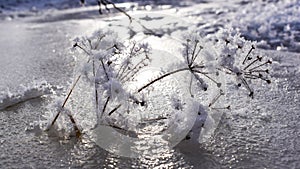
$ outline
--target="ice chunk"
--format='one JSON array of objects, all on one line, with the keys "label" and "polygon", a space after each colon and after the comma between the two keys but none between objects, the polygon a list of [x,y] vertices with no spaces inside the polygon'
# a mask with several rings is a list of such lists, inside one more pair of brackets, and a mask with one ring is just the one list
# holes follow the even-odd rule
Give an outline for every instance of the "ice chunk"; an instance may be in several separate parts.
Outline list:
[{"label": "ice chunk", "polygon": [[0,110],[2,110],[8,107],[12,106],[21,102],[27,101],[27,100],[39,97],[44,95],[53,93],[52,86],[45,81],[41,81],[39,82],[34,82],[30,84],[26,87],[25,86],[21,86],[21,89],[14,93],[12,93],[8,90],[0,93]]}]

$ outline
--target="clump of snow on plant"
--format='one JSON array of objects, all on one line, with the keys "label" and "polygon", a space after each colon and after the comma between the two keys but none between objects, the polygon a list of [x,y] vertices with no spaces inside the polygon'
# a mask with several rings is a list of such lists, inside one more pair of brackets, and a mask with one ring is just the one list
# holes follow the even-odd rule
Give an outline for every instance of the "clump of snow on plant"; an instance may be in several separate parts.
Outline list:
[{"label": "clump of snow on plant", "polygon": [[45,81],[35,81],[30,84],[26,85],[28,86],[21,85],[19,91],[12,93],[8,88],[7,91],[2,91],[0,94],[0,110],[2,110],[8,107],[12,106],[21,102],[27,101],[27,100],[35,98],[40,97],[47,94],[51,94],[53,93],[52,86]]},{"label": "clump of snow on plant", "polygon": [[[200,78],[194,81],[203,89],[203,84],[207,83],[207,92],[201,92],[192,86],[193,96],[197,98],[202,107],[200,116],[204,116],[206,120],[203,127],[198,127],[200,122],[198,118],[191,132],[196,137],[200,135],[195,134],[201,132],[199,140],[201,142],[207,142],[217,127],[222,115],[223,110],[230,109],[230,102],[226,102],[221,98],[225,97],[225,93],[239,92],[241,88],[246,90],[249,96],[253,97],[255,92],[252,83],[262,82],[271,84],[269,72],[269,68],[272,61],[263,53],[258,50],[255,43],[244,39],[239,32],[232,29],[223,29],[214,34],[203,37],[190,35],[186,37],[188,40],[185,46],[189,46],[188,49],[184,48],[183,52],[183,56],[186,57],[186,53],[197,53],[196,46],[199,45],[203,48],[200,52],[200,57],[195,60],[195,63],[200,63],[202,69],[199,69],[205,74],[199,74]],[[244,97],[248,97],[246,93]],[[192,139],[198,139],[192,137]]]},{"label": "clump of snow on plant", "polygon": [[[51,130],[49,131],[50,135],[56,136],[67,139],[68,138],[75,135],[74,131],[74,127],[72,123],[69,118],[69,115],[74,115],[74,112],[72,112],[67,108],[62,108],[61,105],[63,104],[63,100],[59,97],[53,96],[53,102],[46,107],[47,111],[41,116],[39,120],[39,124],[36,124],[35,128],[37,131],[42,130],[47,130],[51,124],[51,123],[59,111],[60,112],[61,112],[60,118],[57,119],[57,122]],[[33,132],[35,132],[34,129]]]}]

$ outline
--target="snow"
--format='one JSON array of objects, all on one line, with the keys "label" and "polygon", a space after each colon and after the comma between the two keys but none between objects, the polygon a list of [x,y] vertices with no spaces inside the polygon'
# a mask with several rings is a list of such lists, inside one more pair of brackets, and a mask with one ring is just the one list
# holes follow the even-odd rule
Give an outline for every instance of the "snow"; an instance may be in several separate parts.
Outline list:
[{"label": "snow", "polygon": [[300,1],[294,0],[289,1],[278,1],[275,3],[265,3],[267,2],[253,3],[248,5],[241,11],[240,15],[236,15],[233,20],[238,21],[231,24],[235,27],[248,39],[258,41],[262,47],[269,49],[270,48],[279,50],[300,51],[300,23],[299,19],[300,11],[299,7],[300,5]]},{"label": "snow", "polygon": [[[299,68],[300,58],[299,54],[290,52],[299,51],[299,2],[294,0],[272,1],[208,1],[191,6],[178,3],[174,1],[172,8],[167,7],[155,8],[149,6],[145,7],[147,15],[141,6],[137,12],[134,8],[129,13],[137,19],[132,23],[131,33],[125,32],[129,23],[125,16],[98,17],[95,5],[85,8],[61,9],[77,6],[67,1],[52,1],[54,8],[58,8],[62,3],[66,3],[66,7],[59,7],[61,11],[44,11],[44,6],[39,8],[40,1],[25,2],[29,6],[36,6],[30,10],[24,5],[25,11],[21,11],[25,15],[20,15],[20,8],[16,6],[17,2],[9,1],[13,5],[5,4],[1,16],[8,16],[11,21],[1,21],[1,31],[0,50],[9,49],[1,55],[1,71],[5,72],[0,77],[0,86],[2,91],[0,108],[7,114],[13,114],[14,105],[21,102],[26,106],[29,99],[45,95],[52,94],[53,87],[45,82],[31,83],[32,79],[41,79],[44,75],[50,84],[60,85],[64,86],[64,92],[68,91],[67,87],[77,73],[85,73],[86,81],[80,81],[68,106],[58,122],[58,128],[72,131],[72,124],[66,123],[69,119],[65,115],[69,113],[80,122],[80,126],[88,130],[93,128],[97,122],[97,117],[89,112],[95,112],[95,103],[92,97],[95,93],[90,86],[90,82],[94,80],[91,75],[92,66],[81,59],[103,59],[108,52],[103,50],[92,50],[89,57],[83,57],[84,51],[80,54],[65,52],[73,45],[61,39],[74,39],[74,35],[92,38],[91,33],[100,28],[115,29],[119,32],[124,32],[122,39],[134,36],[137,43],[147,42],[152,49],[152,65],[138,74],[136,78],[141,80],[141,84],[127,84],[133,88],[146,82],[150,78],[169,71],[173,67],[182,66],[184,60],[178,47],[186,42],[179,39],[182,33],[192,35],[192,33],[200,35],[189,38],[200,38],[206,50],[206,60],[214,60],[214,54],[228,53],[244,55],[252,48],[248,42],[237,37],[238,30],[245,39],[257,41],[257,48],[269,49],[269,51],[259,49],[255,54],[272,57],[273,63],[270,67],[270,74],[272,78],[272,84],[268,85],[256,81],[250,84],[257,93],[254,97],[258,101],[247,99],[248,91],[243,88],[241,93],[236,93],[238,86],[233,86],[227,89],[229,103],[233,107],[231,112],[214,114],[208,107],[200,105],[201,116],[197,116],[197,123],[190,134],[192,139],[184,141],[178,145],[179,152],[183,152],[186,161],[190,161],[194,167],[218,168],[222,165],[235,168],[242,166],[249,168],[265,166],[271,168],[292,168],[299,165],[299,153],[295,150],[298,146],[298,132],[294,130],[300,127],[296,117],[299,110]],[[158,104],[153,102],[153,112],[158,110],[157,106],[164,110],[169,111],[165,106],[176,107],[183,107],[185,98],[176,101],[177,95],[169,95],[172,91],[159,91],[163,95],[152,95],[164,101]],[[117,98],[127,98],[128,94],[117,79],[113,79],[107,86],[107,93],[111,92]],[[232,58],[224,57],[217,62],[233,69],[235,73],[243,71],[240,66],[243,60],[236,60]],[[57,112],[59,105],[49,105],[45,118],[49,121]],[[233,43],[227,46],[216,43],[207,43],[206,39],[222,39],[229,38]],[[144,32],[136,20],[157,32],[155,36],[143,36]],[[181,90],[187,87],[177,85],[182,77],[189,79],[186,74],[182,74],[175,83],[167,83],[168,87]],[[175,127],[191,119],[187,119],[181,114],[176,114],[172,120],[181,119],[180,123],[174,123]],[[113,116],[117,119],[124,119],[118,126],[124,126],[132,116]],[[175,167],[182,160],[167,158],[166,163]],[[91,149],[83,151],[83,147],[70,151],[77,151],[94,159],[95,157],[89,155]],[[208,95],[200,95],[206,102],[219,93],[212,93]],[[36,145],[36,140],[42,142],[44,138],[37,138],[33,141],[28,135],[21,135]],[[245,50],[238,54],[233,45],[245,46]],[[21,107],[19,111],[36,112],[35,106],[28,109]],[[234,27],[231,31],[219,32],[221,28],[227,28],[228,24]],[[80,69],[71,75],[75,62],[83,62],[76,67]],[[131,163],[121,158],[113,157],[113,159],[126,164]],[[127,128],[132,130],[140,119],[135,120]],[[147,167],[154,167],[149,159],[144,159]],[[84,165],[90,161],[85,159],[84,164],[68,163],[66,165]],[[194,111],[183,110],[187,112],[195,112],[196,106],[188,106]],[[0,132],[0,139],[10,139]],[[126,64],[128,60],[121,60],[118,65]],[[50,154],[57,154],[49,145]],[[5,128],[13,127],[8,123],[3,123]],[[31,121],[37,120],[33,115],[29,114]],[[63,163],[68,159],[58,159],[58,163]],[[21,83],[25,85],[23,89],[17,90]],[[58,90],[57,95],[63,97],[63,92]],[[88,144],[95,152],[100,150]],[[77,16],[71,14],[80,14],[80,20],[76,20]],[[64,47],[53,44],[59,41]],[[73,61],[67,55],[75,55]],[[1,113],[2,119],[10,119]],[[203,139],[198,143],[199,133]],[[58,164],[53,163],[51,167],[56,168]],[[91,16],[83,13],[92,11]],[[18,119],[13,119],[17,127]],[[34,49],[41,44],[41,49]],[[103,78],[99,78],[95,81],[100,82]],[[15,114],[18,118],[23,113]],[[229,79],[233,83],[237,79],[233,79]],[[143,108],[138,111],[147,112]],[[47,144],[55,142],[47,140]],[[38,16],[30,17],[33,13]],[[167,57],[174,57],[171,61]],[[168,61],[168,68],[164,69]],[[156,126],[157,131],[162,128]],[[4,148],[4,152],[11,152]],[[189,1],[185,4],[194,4]],[[4,108],[12,106],[9,110]],[[38,163],[32,159],[33,164]],[[117,25],[123,20],[122,25]],[[96,44],[93,40],[92,47]],[[26,72],[24,77],[21,72]],[[62,137],[67,134],[62,132]],[[133,164],[139,165],[140,161]],[[117,167],[118,163],[111,166]],[[115,72],[111,72],[112,78]],[[205,126],[201,130],[203,122]],[[19,151],[16,147],[13,151]],[[278,50],[290,51],[283,52]]]},{"label": "snow", "polygon": [[222,0],[215,3],[209,3],[196,5],[182,9],[177,12],[193,21],[197,26],[191,29],[198,30],[202,35],[213,34],[221,28],[232,27],[240,32],[246,39],[258,42],[260,47],[266,49],[275,49],[289,51],[299,51],[299,18],[298,20],[299,12],[299,1],[295,0],[269,1],[257,0],[259,1],[230,1]]},{"label": "snow", "polygon": [[[214,34],[216,31],[229,25],[240,32],[246,39],[258,42],[258,46],[262,48],[269,49],[293,51],[299,51],[299,33],[299,23],[298,16],[300,15],[299,11],[299,1],[295,0],[269,1],[257,0],[259,1],[232,1],[229,3],[225,0],[220,0],[215,2],[211,1],[204,1],[207,3],[194,4],[198,1],[165,1],[155,1],[154,4],[172,4],[165,8],[155,8],[146,10],[151,7],[156,7],[150,2],[137,1],[130,3],[126,3],[126,2],[118,4],[119,7],[128,10],[131,15],[143,9],[145,4],[146,11],[163,10],[170,14],[174,14],[172,7],[181,8],[180,11],[175,10],[175,14],[183,14],[180,19],[185,18],[193,22],[198,27],[192,27],[193,30],[199,30],[203,34]],[[53,13],[58,9],[67,9],[62,13],[74,13],[71,17],[80,18],[89,16],[82,13],[74,14],[77,9],[73,9],[80,6],[79,2],[74,2],[69,0],[57,1],[44,1],[34,0],[29,2],[24,0],[25,1],[17,1],[1,2],[2,8],[0,15],[0,18],[8,19],[10,20],[15,18],[38,15],[45,13],[49,14]],[[97,3],[93,1],[86,1],[86,7],[82,7],[81,11],[89,12],[96,11],[98,7],[92,6]],[[182,6],[187,6],[186,8],[182,8]]]}]

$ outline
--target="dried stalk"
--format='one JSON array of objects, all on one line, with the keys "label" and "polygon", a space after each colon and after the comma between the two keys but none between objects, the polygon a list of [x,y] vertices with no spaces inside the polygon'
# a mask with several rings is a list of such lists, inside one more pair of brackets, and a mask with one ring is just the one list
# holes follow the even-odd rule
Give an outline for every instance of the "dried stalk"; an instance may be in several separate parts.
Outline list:
[{"label": "dried stalk", "polygon": [[58,112],[53,120],[51,124],[46,130],[47,131],[49,131],[51,128],[55,123],[59,116],[66,104],[74,89],[81,77],[81,75],[79,75],[76,80],[72,87],[71,88],[68,94],[61,107],[60,111],[58,111]]},{"label": "dried stalk", "polygon": [[179,72],[190,70],[190,68],[181,68],[183,69],[178,69],[174,71],[167,73],[153,80],[139,89],[138,88],[138,92],[140,92],[154,83],[166,77]]}]

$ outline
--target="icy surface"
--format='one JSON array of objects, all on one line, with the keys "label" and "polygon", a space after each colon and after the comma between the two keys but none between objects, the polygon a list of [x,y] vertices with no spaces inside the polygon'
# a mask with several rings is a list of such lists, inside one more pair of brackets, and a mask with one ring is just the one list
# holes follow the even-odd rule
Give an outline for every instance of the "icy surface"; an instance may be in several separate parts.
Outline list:
[{"label": "icy surface", "polygon": [[[166,150],[162,148],[160,155],[135,159],[120,158],[101,149],[87,138],[77,142],[71,139],[60,139],[44,133],[35,133],[25,129],[36,125],[33,121],[40,121],[41,117],[50,101],[46,99],[37,98],[8,108],[0,112],[0,168],[94,168],[98,167],[107,168],[152,168],[156,167],[195,168],[300,168],[299,140],[300,84],[299,78],[300,74],[300,57],[298,53],[294,53],[271,50],[265,52],[273,58],[272,73],[272,87],[258,82],[253,84],[257,92],[254,100],[245,98],[243,94],[230,93],[229,97],[232,103],[232,111],[225,113],[212,141],[204,144],[194,144],[193,140],[185,140],[173,150]],[[75,63],[69,50],[72,45],[69,40],[87,31],[91,32],[106,24],[106,20],[98,16],[96,10],[92,10],[87,16],[82,8],[51,13],[46,16],[42,14],[36,17],[22,18],[10,21],[0,21],[0,60],[0,87],[2,92],[9,88],[12,93],[17,93],[19,85],[30,86],[33,80],[44,79],[50,84],[63,86],[66,91],[73,78],[72,74]],[[221,27],[225,27],[228,21],[241,30],[243,35],[254,40],[263,41],[262,46],[268,49],[277,49],[278,39],[283,40],[283,47],[290,51],[298,51],[299,22],[294,20],[299,10],[299,3],[295,1],[284,1],[268,4],[275,5],[275,11],[261,1],[256,4],[257,8],[251,10],[252,1],[237,1],[208,1],[194,6],[163,10],[156,13],[165,13],[194,23],[189,26],[182,25],[178,27],[174,24],[159,31],[174,36],[187,30],[197,29],[204,34],[213,34]],[[87,105],[92,110],[93,108],[90,103],[85,101],[92,91],[87,91],[86,95],[80,93],[86,91],[86,85],[81,84],[82,89],[77,92],[78,100],[74,99],[74,104],[78,105],[78,110]],[[259,36],[251,29],[231,18],[240,18],[244,15],[244,23],[248,25],[262,26],[259,30],[263,36]],[[276,24],[276,17],[289,19],[280,19],[275,30],[281,36],[275,36],[263,28]],[[265,14],[271,9],[272,15],[261,15],[261,20],[250,20],[256,14],[260,12],[259,8]],[[174,43],[168,43],[168,50],[173,51]],[[240,13],[243,10],[248,11],[249,15]],[[86,126],[91,126],[90,121],[86,121]],[[76,118],[85,118],[84,114]],[[59,95],[65,91],[57,91]],[[161,38],[156,36],[151,39]],[[280,13],[287,10],[287,13]]]}]

